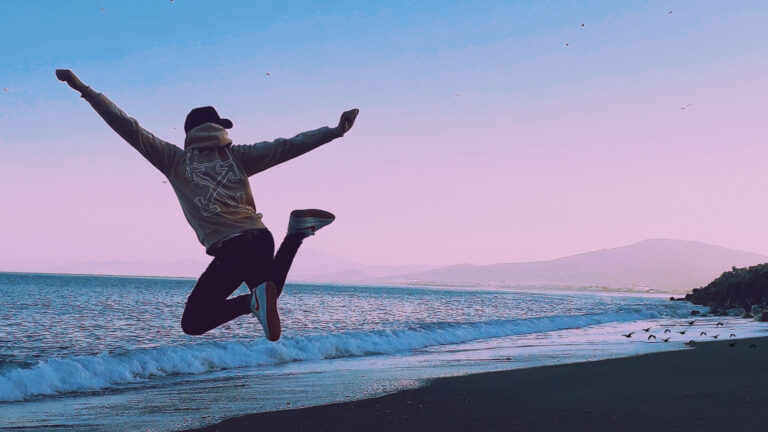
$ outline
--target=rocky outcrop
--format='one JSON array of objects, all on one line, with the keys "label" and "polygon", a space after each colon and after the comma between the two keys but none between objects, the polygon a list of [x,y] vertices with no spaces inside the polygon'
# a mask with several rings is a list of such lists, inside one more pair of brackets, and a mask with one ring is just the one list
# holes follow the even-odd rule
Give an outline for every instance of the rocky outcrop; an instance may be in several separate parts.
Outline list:
[{"label": "rocky outcrop", "polygon": [[731,271],[725,272],[705,287],[697,288],[685,296],[685,300],[695,304],[710,307],[713,314],[726,315],[746,316],[751,315],[763,319],[763,311],[768,303],[768,264],[760,264],[755,266],[740,268],[733,267]]}]

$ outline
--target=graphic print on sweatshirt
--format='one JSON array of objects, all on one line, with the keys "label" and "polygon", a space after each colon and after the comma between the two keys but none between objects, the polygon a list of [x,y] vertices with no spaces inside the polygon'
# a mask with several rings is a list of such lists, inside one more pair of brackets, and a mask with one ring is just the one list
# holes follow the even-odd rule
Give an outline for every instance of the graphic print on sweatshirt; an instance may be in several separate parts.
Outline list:
[{"label": "graphic print on sweatshirt", "polygon": [[231,159],[226,161],[216,161],[208,163],[192,163],[188,170],[188,174],[191,181],[195,184],[201,185],[207,188],[207,194],[204,196],[195,196],[194,201],[199,207],[204,216],[208,216],[221,212],[220,204],[231,207],[241,207],[246,195],[242,192],[237,192],[233,195],[232,191],[236,189],[235,182],[242,178],[238,172],[234,160]]}]

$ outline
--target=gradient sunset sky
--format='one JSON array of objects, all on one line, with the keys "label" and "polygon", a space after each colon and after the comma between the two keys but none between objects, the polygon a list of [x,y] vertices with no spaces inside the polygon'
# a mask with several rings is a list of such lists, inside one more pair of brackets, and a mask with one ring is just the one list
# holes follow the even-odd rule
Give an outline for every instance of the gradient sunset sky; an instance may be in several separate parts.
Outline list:
[{"label": "gradient sunset sky", "polygon": [[282,2],[218,1],[4,1],[0,1],[0,177],[3,199],[0,208],[0,270],[38,269],[88,261],[124,260],[158,262],[184,259],[207,260],[165,178],[103,122],[87,103],[53,75],[56,68],[71,68],[85,83],[106,95],[157,136],[183,147],[183,119],[193,106],[213,105],[235,124],[229,135],[237,145],[269,140],[336,123],[342,110],[361,109],[355,128],[343,138],[251,178],[256,205],[277,239],[282,238],[291,209],[317,207],[335,212],[337,221],[304,243],[307,248],[368,264],[478,264],[542,260],[654,238],[694,240],[768,255],[768,3],[755,1],[482,1]]}]

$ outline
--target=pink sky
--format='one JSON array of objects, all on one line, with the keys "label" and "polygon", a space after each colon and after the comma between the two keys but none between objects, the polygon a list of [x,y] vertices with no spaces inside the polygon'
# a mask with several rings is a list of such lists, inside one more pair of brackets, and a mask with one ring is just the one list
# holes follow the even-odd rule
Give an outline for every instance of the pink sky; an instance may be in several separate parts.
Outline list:
[{"label": "pink sky", "polygon": [[[256,205],[277,238],[284,234],[290,209],[316,207],[333,211],[339,219],[305,243],[308,248],[369,264],[418,264],[487,263],[542,260],[654,238],[695,240],[768,255],[767,146],[766,8],[742,4],[739,8],[679,1],[670,16],[658,1],[632,6],[593,8],[571,20],[562,17],[576,6],[538,8],[532,23],[512,7],[462,16],[462,5],[437,17],[417,15],[401,21],[392,36],[376,28],[356,36],[353,46],[346,48],[318,18],[304,17],[305,32],[264,57],[249,55],[251,45],[280,32],[279,28],[238,32],[207,44],[196,43],[191,33],[182,42],[127,46],[109,55],[87,52],[0,68],[0,87],[10,88],[0,99],[0,171],[4,200],[0,217],[0,270],[37,269],[86,261],[137,260],[154,262],[206,258],[164,178],[106,126],[84,101],[53,77],[54,67],[70,67],[87,83],[108,96],[159,137],[183,145],[182,119],[191,107],[211,104],[236,124],[229,135],[241,145],[335,124],[342,110],[360,107],[358,122],[348,136],[251,179]],[[199,64],[190,66],[184,54],[199,53]],[[228,61],[204,61],[219,50]],[[466,41],[452,37],[453,30],[468,32]],[[380,11],[360,11],[375,17]]]}]

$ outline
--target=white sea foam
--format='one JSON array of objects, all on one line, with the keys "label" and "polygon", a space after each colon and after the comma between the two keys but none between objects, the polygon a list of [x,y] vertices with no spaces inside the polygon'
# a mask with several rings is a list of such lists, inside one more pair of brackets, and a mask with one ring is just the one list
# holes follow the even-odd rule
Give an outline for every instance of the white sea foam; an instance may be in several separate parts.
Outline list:
[{"label": "white sea foam", "polygon": [[110,388],[172,374],[198,374],[213,370],[270,365],[298,361],[397,353],[439,345],[456,344],[482,339],[527,334],[616,322],[663,318],[682,318],[686,315],[682,309],[645,310],[638,308],[626,312],[537,318],[522,320],[510,320],[463,324],[450,323],[429,325],[411,329],[332,333],[298,337],[286,337],[273,344],[262,339],[248,343],[230,341],[139,349],[89,356],[76,356],[64,358],[53,358],[39,362],[35,367],[14,369],[0,376],[0,402],[22,401],[31,397]]}]

